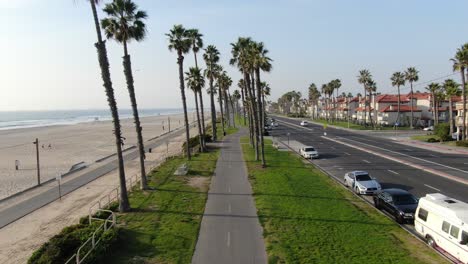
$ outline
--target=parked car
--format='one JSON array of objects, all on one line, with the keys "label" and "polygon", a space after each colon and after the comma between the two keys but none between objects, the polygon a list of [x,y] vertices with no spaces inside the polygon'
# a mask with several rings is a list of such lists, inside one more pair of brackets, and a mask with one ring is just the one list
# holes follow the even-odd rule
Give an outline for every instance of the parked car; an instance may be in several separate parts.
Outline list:
[{"label": "parked car", "polygon": [[314,147],[310,146],[305,146],[300,149],[300,155],[305,158],[308,159],[320,158],[318,152]]},{"label": "parked car", "polygon": [[393,215],[395,219],[398,223],[402,224],[408,221],[414,221],[414,217],[418,203],[418,199],[407,191],[401,189],[393,188],[391,189],[385,189],[373,197],[375,207],[379,209],[384,210]]},{"label": "parked car", "polygon": [[305,127],[308,126],[308,122],[306,121],[302,121],[300,124],[300,125]]},{"label": "parked car", "polygon": [[425,131],[433,131],[434,130],[434,126],[429,126],[422,129]]},{"label": "parked car", "polygon": [[272,127],[269,125],[265,125],[265,130],[268,131],[272,130]]},{"label": "parked car", "polygon": [[271,124],[272,127],[278,127],[278,123],[274,121],[272,121]]},{"label": "parked car", "polygon": [[381,186],[375,178],[370,177],[369,173],[364,171],[353,171],[345,174],[344,178],[344,182],[345,186],[352,188],[355,192],[357,194],[373,194],[378,191],[381,190]]},{"label": "parked car", "polygon": [[425,238],[427,243],[432,247],[441,249],[460,261],[462,263],[468,263],[468,204],[464,202],[451,198],[439,193],[428,194],[424,197],[420,199],[416,212],[415,225],[416,232]]}]

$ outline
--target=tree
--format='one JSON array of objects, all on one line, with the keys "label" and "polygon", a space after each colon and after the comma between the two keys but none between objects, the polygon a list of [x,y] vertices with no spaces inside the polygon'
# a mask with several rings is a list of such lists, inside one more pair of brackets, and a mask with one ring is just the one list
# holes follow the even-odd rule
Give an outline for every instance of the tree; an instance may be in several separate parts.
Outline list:
[{"label": "tree", "polygon": [[448,99],[449,103],[449,117],[450,131],[450,135],[452,135],[454,131],[453,130],[454,125],[453,118],[453,112],[452,97],[460,95],[461,92],[459,88],[461,84],[456,83],[453,79],[449,79],[445,80],[442,86],[444,90],[445,94],[445,98]]},{"label": "tree", "polygon": [[124,50],[123,63],[124,73],[130,98],[137,136],[140,165],[140,186],[142,190],[148,189],[145,168],[145,152],[142,133],[142,129],[139,117],[135,93],[134,82],[131,64],[131,60],[127,46],[128,42],[133,40],[138,41],[142,41],[146,34],[146,27],[143,21],[147,16],[146,12],[137,10],[137,5],[130,0],[114,0],[112,3],[106,4],[103,10],[109,17],[101,20],[101,25],[105,32],[107,39],[113,39],[123,45]]},{"label": "tree", "polygon": [[[450,59],[453,63],[453,70],[455,71],[459,71],[461,75],[462,87],[462,101],[463,107],[462,109],[463,113],[462,118],[463,116],[462,125],[462,140],[466,140],[467,131],[466,130],[467,127],[466,122],[466,87],[465,70],[468,69],[468,43],[467,43],[460,48],[457,51],[454,58]],[[468,72],[467,70],[467,74],[468,76]]]},{"label": "tree", "polygon": [[113,121],[116,149],[118,161],[119,180],[120,188],[119,211],[124,212],[128,211],[130,208],[126,186],[125,174],[123,157],[122,153],[123,139],[121,132],[120,122],[117,105],[112,84],[109,68],[109,63],[105,41],[103,41],[97,13],[96,4],[100,2],[99,0],[89,0],[92,10],[97,37],[97,42],[95,46],[97,50],[99,64],[101,71],[101,75],[108,103],[111,113]]},{"label": "tree", "polygon": [[166,36],[168,37],[169,43],[168,47],[170,51],[176,51],[178,56],[177,61],[178,66],[179,70],[179,76],[180,88],[183,106],[184,113],[184,117],[186,133],[186,145],[187,157],[189,161],[191,158],[190,147],[189,140],[190,142],[189,125],[187,111],[185,92],[184,76],[183,65],[184,57],[183,55],[189,53],[191,46],[191,40],[187,36],[187,30],[181,25],[175,25]]},{"label": "tree", "polygon": [[196,111],[199,136],[199,138],[200,150],[204,150],[203,141],[202,137],[204,137],[204,135],[202,131],[202,126],[200,118],[198,101],[197,94],[201,91],[205,84],[205,81],[202,74],[200,69],[196,67],[191,67],[188,72],[185,73],[186,75],[187,86],[194,92]]},{"label": "tree", "polygon": [[[370,101],[372,100],[374,103],[373,110],[374,108],[374,118],[371,118],[371,111],[370,102],[369,105],[369,119],[374,128],[375,129],[377,121],[377,116],[375,104],[375,98],[377,87],[377,85],[375,81],[373,80],[369,80],[367,84],[367,88],[369,95]],[[376,120],[373,120],[374,119]]]},{"label": "tree", "polygon": [[309,103],[312,107],[312,118],[316,119],[316,108],[317,102],[320,96],[320,92],[318,91],[317,86],[313,83],[312,82],[309,86],[308,91],[308,97]]},{"label": "tree", "polygon": [[434,126],[438,124],[438,107],[436,101],[436,95],[439,91],[441,87],[440,86],[438,83],[431,83],[425,88],[431,93],[432,103],[432,109],[434,122]]},{"label": "tree", "polygon": [[359,71],[359,75],[357,76],[358,80],[359,83],[363,85],[364,91],[364,124],[366,127],[367,123],[367,118],[366,113],[368,105],[367,98],[367,93],[368,89],[367,86],[369,82],[372,78],[372,76],[369,70],[365,69]]},{"label": "tree", "polygon": [[338,109],[337,100],[339,92],[339,88],[341,87],[341,81],[338,79],[336,79],[331,81],[331,84],[333,88],[333,91],[336,90],[336,96],[334,102],[335,100],[334,109],[334,118],[337,119],[337,107]]},{"label": "tree", "polygon": [[[199,50],[203,48],[203,34],[199,33],[198,29],[191,29],[187,30],[187,37],[190,39],[191,43],[192,50],[194,54],[195,66],[195,68],[198,68],[197,54]],[[206,131],[205,130],[204,106],[203,101],[202,92],[200,88],[195,94],[195,97],[197,97],[197,93],[200,101],[201,123],[201,129],[202,135],[201,134],[202,142],[201,150],[204,151],[206,147],[205,136]],[[197,112],[197,116],[199,115]]]},{"label": "tree", "polygon": [[241,99],[241,95],[239,91],[240,90],[234,90],[233,93],[232,98],[234,99],[235,105],[235,111],[236,109],[235,113],[238,115],[240,115],[239,104],[239,100]]},{"label": "tree", "polygon": [[410,127],[413,128],[414,126],[414,122],[413,103],[413,83],[418,81],[419,80],[418,71],[413,67],[409,67],[405,72],[405,79],[410,83],[411,105],[411,116]]},{"label": "tree", "polygon": [[392,86],[397,87],[397,93],[398,99],[397,97],[398,102],[397,107],[397,117],[395,123],[395,125],[400,122],[400,111],[401,101],[400,90],[400,86],[405,85],[405,76],[403,73],[399,72],[394,72],[391,78]]},{"label": "tree", "polygon": [[205,53],[203,55],[204,60],[207,67],[205,70],[204,75],[208,78],[209,82],[209,89],[211,112],[211,118],[213,137],[214,142],[217,140],[216,111],[214,99],[214,80],[217,73],[217,64],[219,61],[219,52],[215,46],[210,45],[205,49]]}]

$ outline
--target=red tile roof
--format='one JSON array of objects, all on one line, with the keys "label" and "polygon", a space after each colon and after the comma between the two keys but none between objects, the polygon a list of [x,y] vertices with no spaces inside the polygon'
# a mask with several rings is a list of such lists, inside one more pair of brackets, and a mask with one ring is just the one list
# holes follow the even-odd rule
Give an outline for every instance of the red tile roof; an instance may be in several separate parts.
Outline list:
[{"label": "red tile roof", "polygon": [[[389,105],[383,109],[379,110],[381,112],[398,112],[398,105]],[[411,107],[406,105],[400,105],[400,112],[411,112]],[[422,110],[415,107],[413,107],[413,112],[421,112]]]},{"label": "red tile roof", "polygon": [[[385,94],[377,96],[376,101],[380,103],[391,103],[398,102],[398,95],[390,94]],[[409,100],[407,96],[405,95],[400,95],[400,102],[409,102]]]},{"label": "red tile roof", "polygon": [[408,92],[407,98],[410,99],[413,97],[413,98],[418,100],[425,99],[429,99],[429,98],[431,95],[431,93],[427,92],[422,92],[424,93],[419,92],[419,93],[417,92],[415,93],[413,93],[412,97],[410,92],[409,94]]},{"label": "red tile roof", "polygon": [[[367,108],[361,107],[359,107],[354,110],[357,112],[363,112],[365,108],[368,113],[369,109],[369,106],[365,107]],[[370,111],[373,111],[373,109],[374,108],[370,107]]]}]

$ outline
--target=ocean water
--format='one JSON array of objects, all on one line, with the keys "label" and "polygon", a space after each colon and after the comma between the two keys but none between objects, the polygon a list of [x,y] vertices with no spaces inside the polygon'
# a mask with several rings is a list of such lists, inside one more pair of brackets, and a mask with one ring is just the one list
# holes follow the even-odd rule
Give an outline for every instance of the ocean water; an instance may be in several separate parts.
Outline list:
[{"label": "ocean water", "polygon": [[[51,111],[0,111],[0,130],[49,126],[58,125],[68,125],[87,122],[111,120],[110,110],[53,110]],[[183,109],[140,109],[139,112],[140,117],[164,115],[169,115],[183,113]],[[119,109],[119,115],[120,119],[132,118],[133,117],[131,109]]]}]

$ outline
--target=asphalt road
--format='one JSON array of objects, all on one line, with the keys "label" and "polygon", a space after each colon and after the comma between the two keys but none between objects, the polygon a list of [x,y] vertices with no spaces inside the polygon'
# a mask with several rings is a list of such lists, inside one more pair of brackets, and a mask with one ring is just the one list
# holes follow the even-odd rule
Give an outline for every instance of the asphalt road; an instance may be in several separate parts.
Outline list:
[{"label": "asphalt road", "polygon": [[323,126],[312,124],[305,128],[299,126],[300,120],[278,117],[274,117],[281,122],[279,126],[272,131],[272,136],[281,138],[285,140],[290,132],[290,140],[296,140],[305,145],[315,146],[321,157],[313,162],[341,181],[346,172],[356,170],[366,170],[381,183],[383,188],[399,188],[407,190],[420,198],[428,193],[439,192],[468,203],[468,187],[466,183],[468,179],[468,156],[459,154],[446,154],[405,145],[398,144],[389,139],[354,133],[344,130],[327,127],[325,137]]},{"label": "asphalt road", "polygon": [[216,264],[221,263],[225,264],[234,263],[244,264],[253,263],[267,263],[267,258],[261,228],[256,211],[251,188],[247,175],[247,170],[242,156],[239,139],[242,133],[227,136],[221,146],[221,154],[218,160],[215,175],[212,180],[195,252],[192,260],[193,264]]},{"label": "asphalt road", "polygon": [[[4,209],[0,211],[0,228],[5,226],[34,211],[60,198],[59,197],[58,185],[46,191],[32,197],[13,206]],[[111,159],[107,159],[104,161],[100,162],[101,166],[93,169],[85,169],[76,173],[82,173],[82,175],[71,180],[61,185],[61,192],[63,196],[77,189],[102,176],[118,168],[118,163],[115,156]],[[145,142],[145,149],[153,148],[165,143],[168,138],[175,137],[185,133],[185,129],[178,129],[152,140]],[[139,157],[138,149],[136,148],[132,151],[124,152],[124,161],[129,161]]]}]

